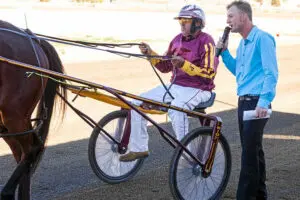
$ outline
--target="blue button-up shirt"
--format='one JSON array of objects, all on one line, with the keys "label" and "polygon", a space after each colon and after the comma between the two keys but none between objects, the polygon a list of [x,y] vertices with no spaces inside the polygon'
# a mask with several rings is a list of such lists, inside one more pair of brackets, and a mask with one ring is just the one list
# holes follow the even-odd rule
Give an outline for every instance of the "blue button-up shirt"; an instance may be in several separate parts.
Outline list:
[{"label": "blue button-up shirt", "polygon": [[236,53],[236,58],[232,57],[228,50],[223,51],[221,55],[224,63],[231,73],[236,76],[237,88],[237,96],[250,95],[259,95],[259,100],[257,106],[265,108],[268,108],[275,96],[277,80],[278,80],[278,70],[276,54],[276,44],[274,38],[269,34],[261,30],[254,26],[250,32],[247,38],[241,40]]}]

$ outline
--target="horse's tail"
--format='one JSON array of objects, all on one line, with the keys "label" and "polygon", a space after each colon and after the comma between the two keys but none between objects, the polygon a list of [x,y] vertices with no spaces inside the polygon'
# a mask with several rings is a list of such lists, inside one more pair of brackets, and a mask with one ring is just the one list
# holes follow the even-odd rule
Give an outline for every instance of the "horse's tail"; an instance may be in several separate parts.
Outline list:
[{"label": "horse's tail", "polygon": [[[57,100],[56,96],[58,91],[62,96],[62,97],[66,99],[67,97],[67,92],[66,88],[64,84],[59,84],[58,82],[48,79],[47,83],[42,99],[39,104],[36,117],[41,120],[45,114],[46,111],[47,115],[46,118],[43,123],[43,124],[38,133],[44,143],[44,145],[48,135],[50,123],[54,108],[55,101]],[[64,68],[60,59],[55,49],[51,44],[44,40],[40,41],[41,46],[47,57],[49,62],[49,70],[56,71],[54,72],[64,73]],[[63,119],[65,113],[66,107],[66,106],[65,102],[60,99],[59,104],[60,102],[59,109],[59,113]],[[60,82],[65,82],[65,80],[61,79]],[[47,109],[45,112],[45,108]]]}]

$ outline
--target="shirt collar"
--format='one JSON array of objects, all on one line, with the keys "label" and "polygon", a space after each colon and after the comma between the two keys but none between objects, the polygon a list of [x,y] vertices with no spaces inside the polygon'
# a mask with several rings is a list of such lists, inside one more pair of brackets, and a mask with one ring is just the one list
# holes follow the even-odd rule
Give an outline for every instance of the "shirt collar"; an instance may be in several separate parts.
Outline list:
[{"label": "shirt collar", "polygon": [[194,36],[190,35],[186,37],[185,38],[182,34],[182,40],[185,41],[190,41],[198,37],[202,32],[203,31],[197,31]]},{"label": "shirt collar", "polygon": [[251,30],[246,39],[244,39],[245,43],[250,42],[252,42],[254,39],[255,34],[257,33],[258,29],[256,26],[253,26]]}]

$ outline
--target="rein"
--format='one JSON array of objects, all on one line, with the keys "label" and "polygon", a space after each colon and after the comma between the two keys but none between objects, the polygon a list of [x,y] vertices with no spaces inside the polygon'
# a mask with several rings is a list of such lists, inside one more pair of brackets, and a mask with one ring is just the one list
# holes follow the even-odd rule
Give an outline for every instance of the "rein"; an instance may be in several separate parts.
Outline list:
[{"label": "rein", "polygon": [[[73,40],[66,39],[55,37],[39,34],[34,34],[40,37],[37,38],[65,44],[69,45],[82,47],[85,48],[89,48],[97,50],[105,51],[111,53],[113,53],[120,56],[128,58],[132,56],[149,60],[149,59],[154,58],[162,60],[170,60],[173,58],[170,56],[156,56],[140,54],[129,53],[106,49],[101,49],[97,47],[99,46],[103,46],[109,48],[113,48],[117,47],[122,48],[129,48],[133,46],[138,46],[142,44],[138,43],[123,43],[119,44],[105,43],[96,43],[88,42]],[[155,68],[151,62],[150,63],[150,64],[153,70],[164,88],[165,88],[166,92],[163,98],[163,102],[167,93],[168,93],[172,99],[174,99],[173,95],[170,93],[170,89],[173,83],[167,88],[165,84]],[[174,71],[174,75],[176,76],[175,69]]]},{"label": "rein", "polygon": [[50,41],[64,44],[74,46],[103,51],[111,53],[124,57],[128,58],[130,57],[134,57],[146,59],[148,60],[149,59],[154,58],[162,60],[170,60],[173,58],[170,56],[164,56],[148,55],[133,53],[126,52],[113,50],[107,49],[98,48],[97,46],[102,46],[110,48],[120,47],[127,48],[134,46],[141,45],[138,43],[130,43],[118,44],[100,43],[80,42],[70,40],[73,42],[58,39],[43,37],[31,36],[33,37]]},{"label": "rein", "polygon": [[113,48],[117,47],[122,48],[129,48],[133,46],[137,46],[141,44],[139,43],[124,43],[120,44],[102,43],[96,43],[88,42],[73,40],[64,39],[40,34],[29,35],[29,34],[16,31],[4,28],[0,28],[0,30],[10,32],[24,37],[28,37],[34,39],[39,39],[46,40],[52,42],[60,43],[72,46],[74,46],[91,49],[108,52],[111,53],[128,58],[131,57],[136,57],[140,58],[149,59],[154,58],[164,60],[170,60],[173,58],[170,56],[164,56],[148,55],[132,53],[107,49],[98,48],[97,46],[101,46],[109,48]]},{"label": "rein", "polygon": [[57,40],[67,42],[76,43],[84,45],[97,47],[98,46],[102,46],[110,48],[120,47],[121,48],[129,48],[133,46],[138,46],[141,44],[139,43],[122,43],[118,44],[108,43],[99,43],[89,42],[74,40],[72,40],[61,38],[39,34],[36,33],[35,35],[45,38],[48,38]]}]

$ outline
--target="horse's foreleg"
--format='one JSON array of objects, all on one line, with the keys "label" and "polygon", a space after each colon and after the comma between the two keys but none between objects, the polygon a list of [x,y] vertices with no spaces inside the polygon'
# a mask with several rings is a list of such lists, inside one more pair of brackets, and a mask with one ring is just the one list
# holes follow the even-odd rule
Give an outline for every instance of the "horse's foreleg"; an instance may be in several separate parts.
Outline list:
[{"label": "horse's foreleg", "polygon": [[3,187],[5,186],[1,185],[0,186],[0,200],[2,199],[1,196]]},{"label": "horse's foreleg", "polygon": [[[1,193],[1,197],[4,199],[14,199],[15,192],[18,185],[19,185],[19,200],[30,200],[30,168],[36,157],[36,155],[40,148],[33,148],[33,139],[32,134],[25,134],[25,135],[8,138],[6,140],[10,147],[18,164],[15,170],[10,178],[4,187]],[[7,134],[11,133],[20,132],[32,129],[30,122],[30,120],[25,118],[21,120],[11,120],[14,119],[19,119],[16,117],[6,117],[9,115],[5,115],[3,119],[4,124],[8,131]]]},{"label": "horse's foreleg", "polygon": [[24,173],[21,179],[19,184],[18,195],[18,200],[30,200],[30,195],[31,189],[30,184],[31,186],[31,173],[33,173],[35,169],[31,167],[36,167],[36,162],[38,162],[37,158],[41,153],[43,148],[43,144],[41,143],[40,142],[35,134],[33,134],[35,143],[34,141],[31,151],[29,155],[30,166]]},{"label": "horse's foreleg", "polygon": [[18,163],[20,162],[22,154],[22,151],[21,146],[18,140],[14,138],[6,137],[8,138],[4,138],[4,140],[9,146],[16,161]]},{"label": "horse's foreleg", "polygon": [[31,190],[31,182],[30,169],[29,167],[28,171],[25,172],[20,181],[18,191],[18,200],[30,200]]},{"label": "horse's foreleg", "polygon": [[25,159],[18,164],[12,175],[4,186],[3,190],[1,192],[0,200],[14,200],[15,194],[15,193],[17,186],[24,174],[24,171],[29,171],[30,167],[30,161],[26,159]]},{"label": "horse's foreleg", "polygon": [[18,200],[30,200],[30,185],[31,173],[30,175],[31,166],[35,161],[36,156],[41,152],[42,146],[39,146],[35,148],[32,148],[32,150],[25,159],[20,162],[17,166],[12,175],[5,185],[2,191],[1,192],[0,200],[14,200],[14,197],[17,186],[19,183]]}]

